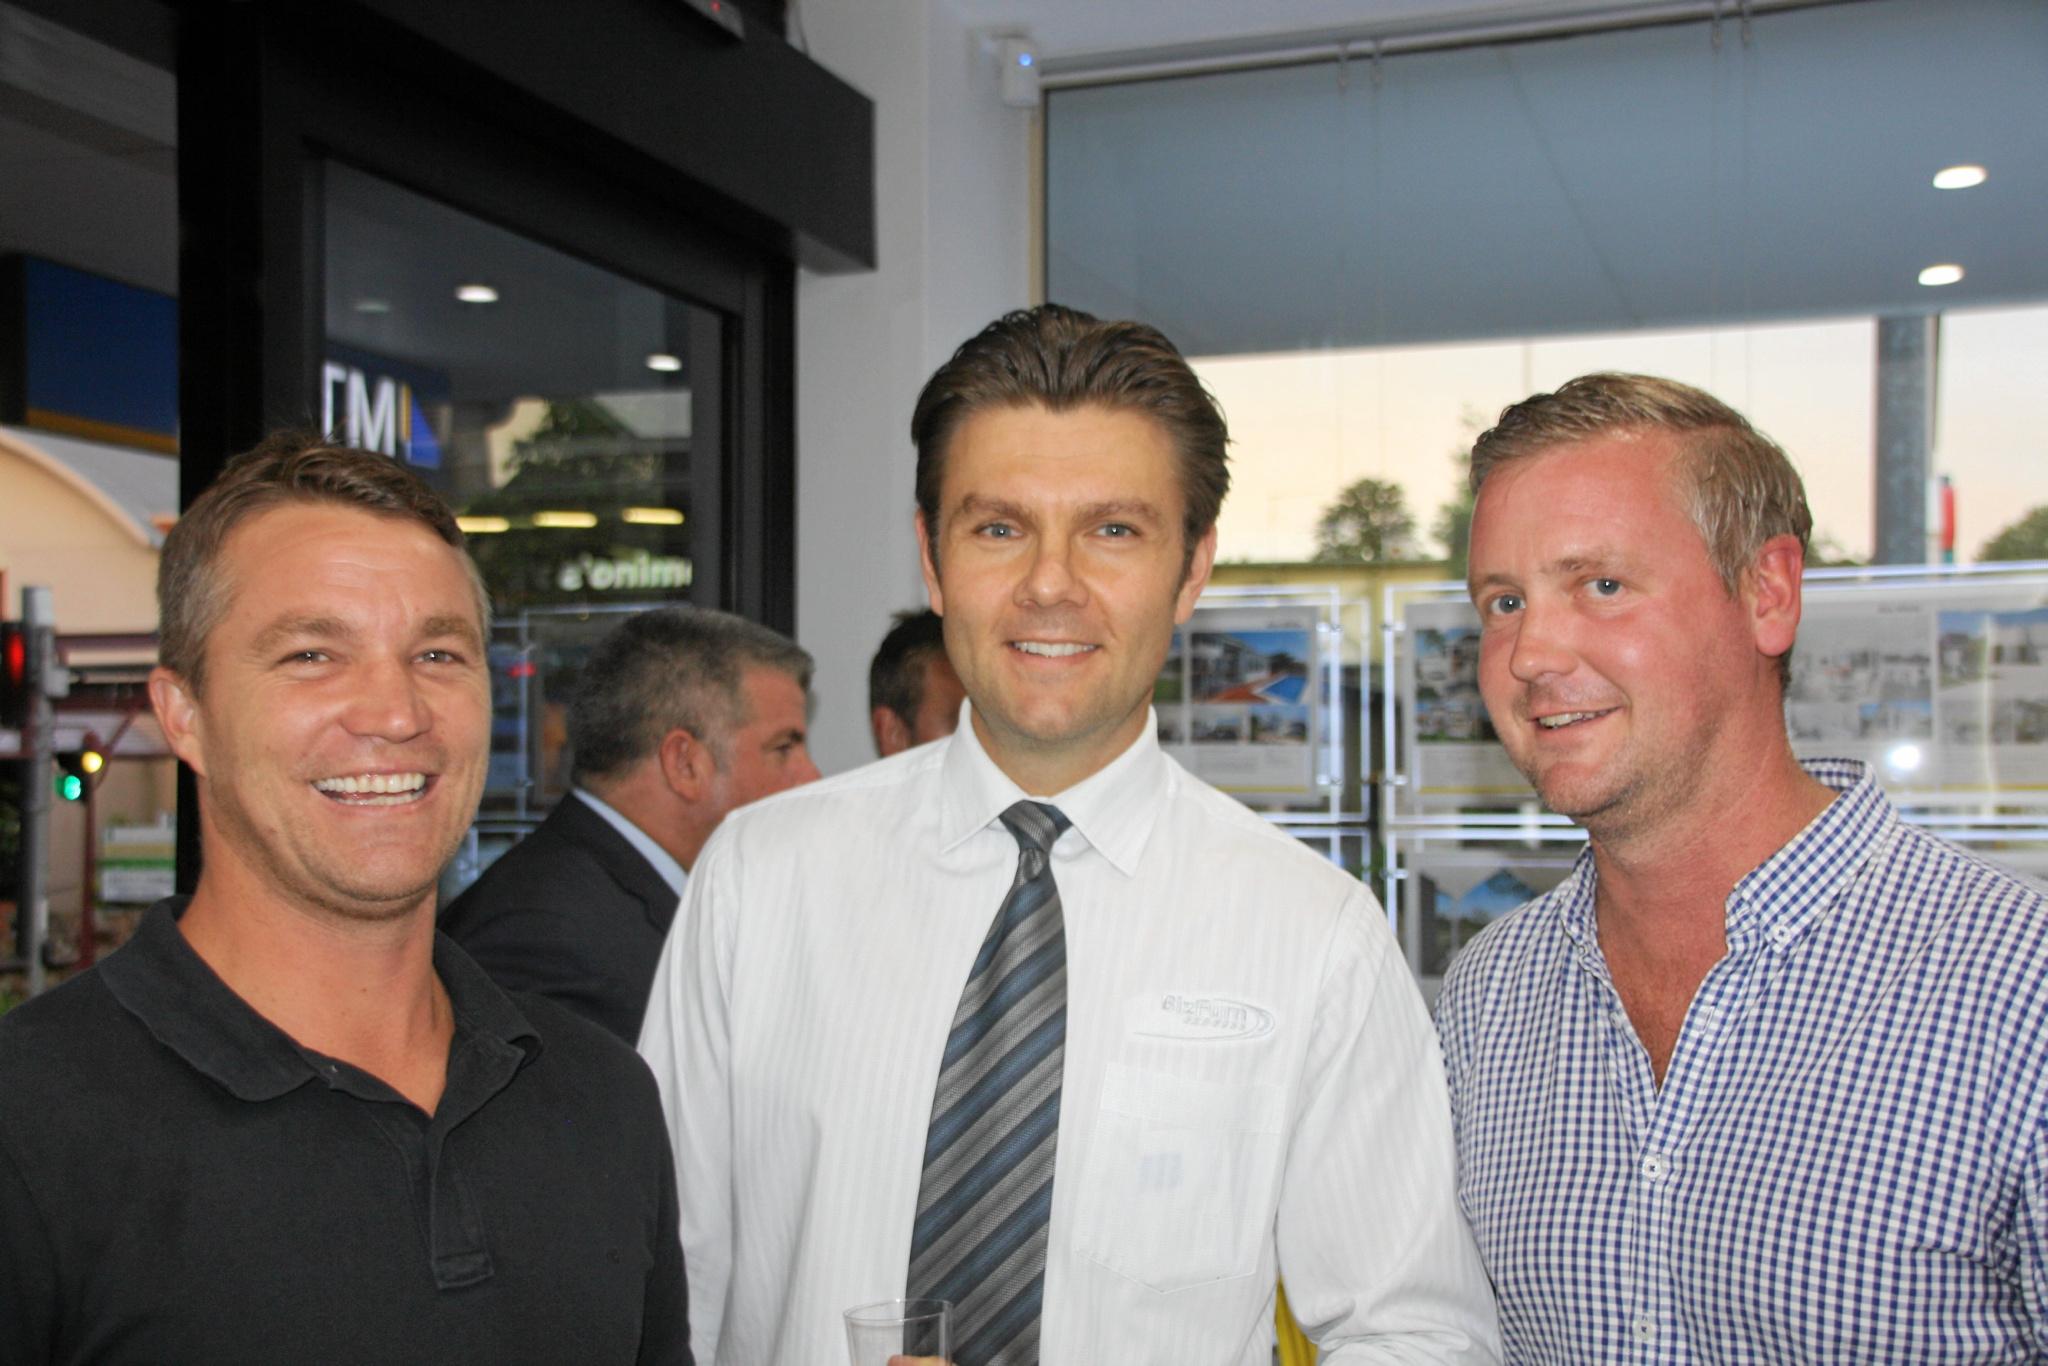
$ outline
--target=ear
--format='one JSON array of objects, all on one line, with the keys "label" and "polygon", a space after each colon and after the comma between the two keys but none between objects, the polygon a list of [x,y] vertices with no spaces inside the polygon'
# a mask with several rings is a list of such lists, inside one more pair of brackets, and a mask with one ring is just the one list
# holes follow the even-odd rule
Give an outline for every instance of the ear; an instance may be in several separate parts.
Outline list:
[{"label": "ear", "polygon": [[666,732],[658,746],[657,757],[665,785],[685,801],[695,803],[704,800],[716,775],[716,766],[708,749],[690,732],[679,727]]},{"label": "ear", "polygon": [[937,614],[944,616],[943,594],[937,567],[933,553],[933,541],[922,509],[915,514],[914,523],[921,568],[930,607]]},{"label": "ear", "polygon": [[147,683],[150,700],[161,730],[172,752],[202,778],[206,776],[198,702],[194,689],[182,676],[164,667],[157,667],[150,672]]},{"label": "ear", "polygon": [[1197,542],[1184,579],[1177,593],[1175,619],[1176,625],[1188,622],[1197,601],[1208,584],[1213,567],[1217,543],[1217,532],[1213,523]]},{"label": "ear", "polygon": [[1743,589],[1744,602],[1751,619],[1759,654],[1774,660],[1791,651],[1802,614],[1803,551],[1796,536],[1782,533],[1766,542],[1752,566]]},{"label": "ear", "polygon": [[871,727],[877,751],[881,757],[888,757],[912,746],[910,728],[890,707],[878,706],[871,709]]}]

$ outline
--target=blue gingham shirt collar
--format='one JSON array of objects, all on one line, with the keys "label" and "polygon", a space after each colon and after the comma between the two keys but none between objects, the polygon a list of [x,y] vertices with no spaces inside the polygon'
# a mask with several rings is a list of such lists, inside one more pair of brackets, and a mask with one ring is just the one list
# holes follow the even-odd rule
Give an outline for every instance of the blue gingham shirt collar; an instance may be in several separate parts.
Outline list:
[{"label": "blue gingham shirt collar", "polygon": [[[1883,832],[1899,819],[1866,765],[1854,760],[1825,758],[1801,761],[1806,773],[1838,796],[1785,846],[1737,881],[1727,900],[1725,931],[1731,947],[1758,940],[1781,952],[1792,947],[1836,904],[1840,888],[1884,845]],[[1549,897],[1560,927],[1588,960],[1600,961],[1595,913],[1597,873],[1590,844],[1581,854],[1571,874]]]}]

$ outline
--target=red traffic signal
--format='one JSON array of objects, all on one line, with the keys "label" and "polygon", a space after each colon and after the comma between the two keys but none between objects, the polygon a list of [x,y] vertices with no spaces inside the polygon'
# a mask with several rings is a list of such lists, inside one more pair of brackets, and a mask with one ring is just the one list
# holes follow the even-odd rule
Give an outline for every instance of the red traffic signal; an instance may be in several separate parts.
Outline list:
[{"label": "red traffic signal", "polygon": [[0,621],[0,727],[19,730],[26,724],[34,691],[29,681],[27,628],[21,621]]}]

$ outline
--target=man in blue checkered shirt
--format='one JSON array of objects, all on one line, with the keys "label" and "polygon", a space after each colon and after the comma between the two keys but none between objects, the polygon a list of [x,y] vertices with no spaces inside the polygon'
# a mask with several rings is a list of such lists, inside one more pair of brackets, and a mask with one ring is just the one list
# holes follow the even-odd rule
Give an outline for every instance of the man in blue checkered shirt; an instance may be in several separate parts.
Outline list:
[{"label": "man in blue checkered shirt", "polygon": [[1662,379],[1595,374],[1514,406],[1474,446],[1470,592],[1482,618],[1480,686],[1501,741],[1547,803],[1587,829],[1590,847],[1562,886],[1489,926],[1452,965],[1437,1009],[1456,1123],[1461,1199],[1497,1289],[1510,1361],[1556,1363],[2048,1361],[2048,905],[2029,887],[1901,821],[1860,763],[1795,760],[1783,722],[1783,683],[1800,616],[1802,561],[1811,521],[1797,474],[1778,447],[1712,396]]}]

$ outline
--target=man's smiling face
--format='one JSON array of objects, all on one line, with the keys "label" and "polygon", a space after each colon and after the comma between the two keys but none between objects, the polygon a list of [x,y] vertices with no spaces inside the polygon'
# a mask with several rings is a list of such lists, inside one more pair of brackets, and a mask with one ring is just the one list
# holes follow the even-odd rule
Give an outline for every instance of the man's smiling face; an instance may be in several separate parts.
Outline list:
[{"label": "man's smiling face", "polygon": [[299,502],[258,513],[228,535],[216,565],[229,605],[207,638],[203,692],[162,670],[154,682],[159,712],[174,749],[199,774],[206,865],[227,867],[290,905],[356,920],[393,919],[431,901],[439,874],[475,814],[488,756],[490,697],[477,597],[460,552],[415,523],[326,502]]},{"label": "man's smiling face", "polygon": [[1696,793],[1718,790],[1711,780],[1743,757],[1718,744],[1741,709],[1776,703],[1760,682],[1776,666],[1759,651],[1757,627],[1744,592],[1730,594],[1711,562],[1701,532],[1682,508],[1678,450],[1668,434],[1646,433],[1591,439],[1499,467],[1484,483],[1475,508],[1469,559],[1471,594],[1482,620],[1480,684],[1491,718],[1509,754],[1551,808],[1586,825],[1598,837],[1632,834],[1680,816]]},{"label": "man's smiling face", "polygon": [[1094,405],[1058,412],[1031,404],[981,410],[963,421],[946,446],[935,538],[918,523],[931,605],[943,616],[947,651],[971,701],[977,736],[1000,767],[1032,792],[1048,796],[1092,774],[1120,754],[1142,731],[1153,688],[1175,626],[1187,619],[1207,580],[1214,552],[1213,528],[1187,557],[1175,451],[1160,424],[1143,413]]}]

